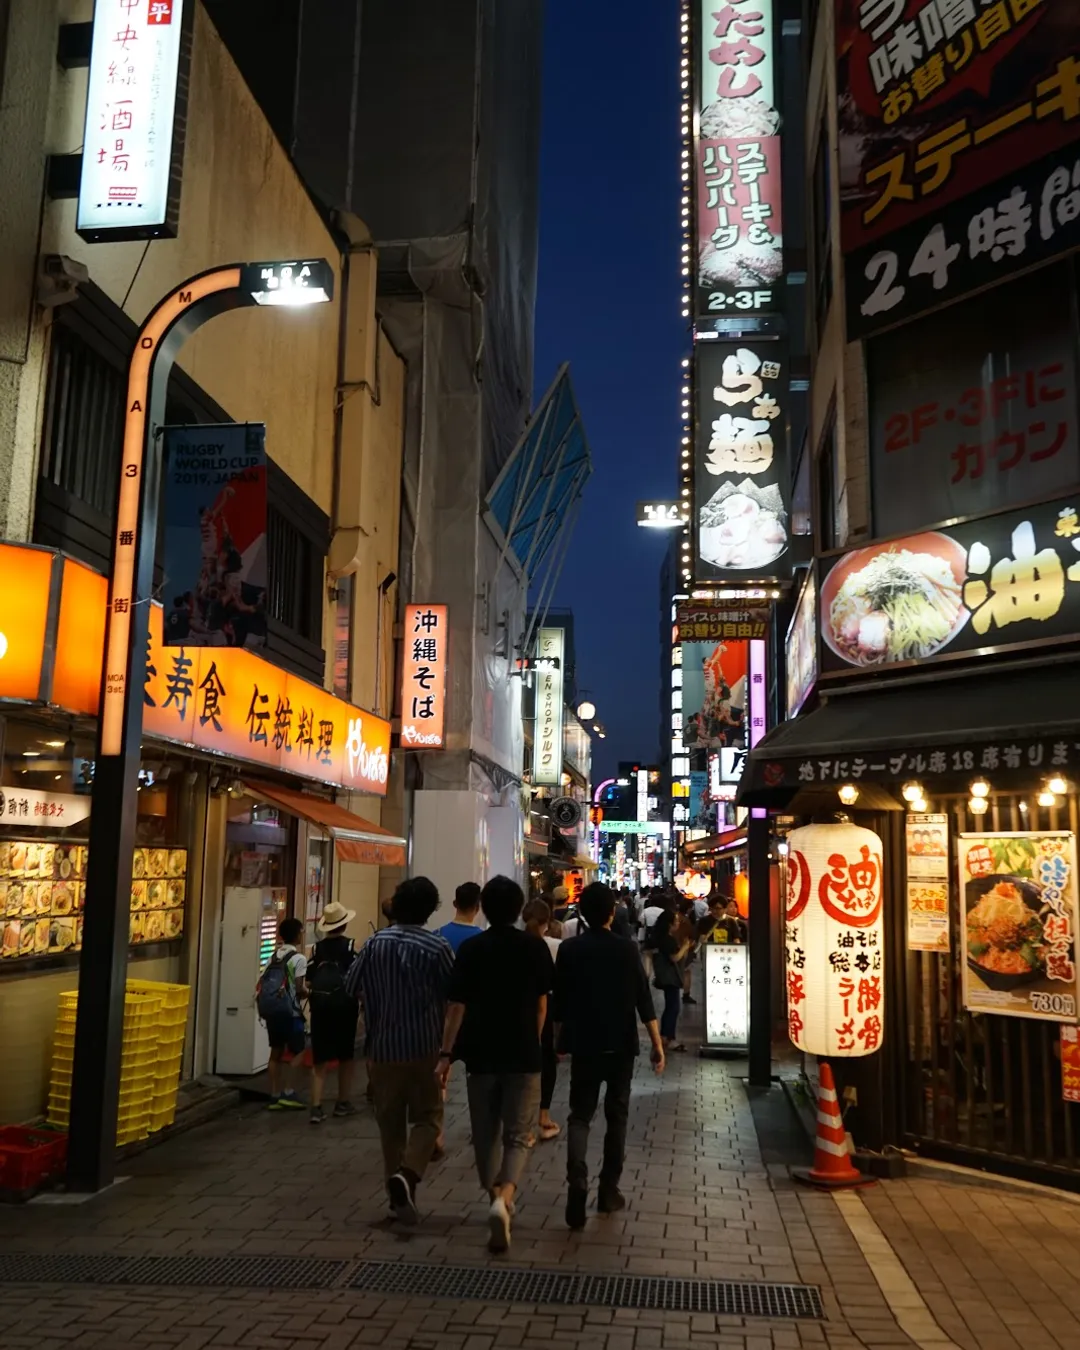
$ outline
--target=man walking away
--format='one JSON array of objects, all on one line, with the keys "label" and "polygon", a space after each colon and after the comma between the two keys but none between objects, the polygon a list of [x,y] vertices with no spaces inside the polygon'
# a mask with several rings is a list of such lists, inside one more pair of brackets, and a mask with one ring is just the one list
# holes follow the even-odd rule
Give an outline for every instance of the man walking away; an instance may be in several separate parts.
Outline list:
[{"label": "man walking away", "polygon": [[270,1050],[268,1072],[271,1099],[269,1110],[303,1109],[303,1104],[289,1085],[290,1069],[284,1058],[287,1052],[294,1061],[302,1056],[306,1047],[305,1023],[301,1004],[306,992],[307,959],[297,948],[303,934],[303,922],[295,918],[287,918],[280,923],[278,931],[279,944],[258,983],[256,993],[257,1012],[265,1023]]},{"label": "man walking away", "polygon": [[482,930],[477,922],[480,912],[481,887],[473,882],[467,882],[457,887],[454,900],[455,918],[436,930],[450,945],[456,955],[462,943],[479,935]]},{"label": "man walking away", "polygon": [[574,1230],[585,1226],[588,1191],[587,1151],[590,1126],[598,1105],[601,1085],[606,1085],[604,1104],[606,1130],[597,1201],[599,1213],[613,1213],[626,1207],[619,1185],[624,1163],[631,1083],[639,1044],[636,1017],[644,1024],[652,1045],[651,1061],[658,1074],[664,1070],[665,1058],[650,990],[635,943],[611,932],[616,897],[606,885],[594,883],[584,889],[579,903],[587,927],[580,936],[562,944],[555,972],[554,1014],[557,1044],[572,1054],[568,1138],[566,1223]]},{"label": "man walking away", "polygon": [[439,905],[439,893],[431,881],[423,877],[407,880],[397,888],[391,906],[391,926],[374,934],[361,949],[347,977],[346,988],[363,1003],[366,1034],[365,1052],[381,1140],[389,1200],[394,1216],[404,1223],[417,1223],[416,1190],[431,1159],[442,1124],[443,1103],[435,1073],[445,1011],[446,987],[455,960],[447,940],[423,927]]},{"label": "man walking away", "polygon": [[513,1199],[528,1156],[529,1145],[540,1102],[542,1057],[541,1036],[555,969],[544,939],[515,927],[524,907],[524,893],[514,880],[499,875],[486,883],[480,903],[490,928],[460,949],[452,975],[438,1071],[439,1086],[446,1082],[455,1045],[459,1044],[468,1074],[468,1097],[477,1171],[491,1201],[488,1218],[490,1251],[503,1252],[509,1247]]},{"label": "man walking away", "polygon": [[351,1101],[359,1007],[357,1000],[345,987],[345,980],[355,958],[354,944],[344,931],[356,914],[335,902],[325,907],[319,925],[323,936],[315,945],[308,969],[307,980],[311,1021],[312,1069],[311,1124],[320,1124],[326,1119],[322,1101],[328,1063],[336,1060],[338,1067],[338,1097],[333,1113],[336,1118],[355,1114]]}]

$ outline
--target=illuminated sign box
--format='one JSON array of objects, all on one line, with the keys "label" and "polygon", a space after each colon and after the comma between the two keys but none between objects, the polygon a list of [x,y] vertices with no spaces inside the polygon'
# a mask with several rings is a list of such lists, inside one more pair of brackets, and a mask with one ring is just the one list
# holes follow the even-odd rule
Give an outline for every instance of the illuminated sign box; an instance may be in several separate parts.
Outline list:
[{"label": "illuminated sign box", "polygon": [[446,671],[448,647],[448,611],[445,605],[411,605],[406,606],[404,630],[404,648],[402,668],[402,718],[401,743],[404,748],[440,749],[445,746]]},{"label": "illuminated sign box", "polygon": [[560,628],[541,628],[538,633],[537,642],[536,713],[534,733],[533,766],[533,783],[544,786],[561,786],[562,778],[563,718],[563,676],[561,667],[564,656],[564,630]]}]

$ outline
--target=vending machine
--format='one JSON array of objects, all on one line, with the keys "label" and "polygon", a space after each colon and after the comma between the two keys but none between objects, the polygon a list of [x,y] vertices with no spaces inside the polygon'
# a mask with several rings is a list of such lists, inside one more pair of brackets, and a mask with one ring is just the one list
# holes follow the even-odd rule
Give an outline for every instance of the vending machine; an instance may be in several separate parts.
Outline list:
[{"label": "vending machine", "polygon": [[256,984],[276,949],[278,927],[287,912],[287,888],[227,887],[224,891],[215,1071],[223,1075],[250,1076],[265,1068],[269,1059],[269,1048],[265,1028],[259,1017],[256,1005]]}]

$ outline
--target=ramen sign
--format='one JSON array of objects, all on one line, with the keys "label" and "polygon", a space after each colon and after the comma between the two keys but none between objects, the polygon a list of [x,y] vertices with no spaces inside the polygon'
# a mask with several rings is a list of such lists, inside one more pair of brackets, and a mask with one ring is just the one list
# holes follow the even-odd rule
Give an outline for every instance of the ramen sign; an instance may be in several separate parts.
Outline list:
[{"label": "ramen sign", "polygon": [[849,823],[805,826],[789,835],[785,938],[787,1012],[789,1037],[799,1050],[822,1057],[859,1057],[879,1050],[883,1039],[885,978],[882,912],[882,842],[876,833]]}]

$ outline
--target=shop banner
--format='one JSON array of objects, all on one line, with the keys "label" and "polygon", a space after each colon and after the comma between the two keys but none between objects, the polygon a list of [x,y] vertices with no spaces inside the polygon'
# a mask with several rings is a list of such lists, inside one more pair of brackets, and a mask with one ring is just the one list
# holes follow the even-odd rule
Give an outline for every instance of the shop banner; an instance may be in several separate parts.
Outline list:
[{"label": "shop banner", "polygon": [[[858,248],[998,181],[1080,136],[1080,13],[1073,4],[1042,0],[836,0],[837,86],[840,91],[841,239],[845,252]],[[1004,247],[1015,227],[1015,215],[1005,211],[1001,227]],[[936,260],[930,250],[923,268],[932,272]]]},{"label": "shop banner", "polygon": [[724,580],[746,584],[751,577],[773,580],[789,574],[789,476],[787,468],[788,386],[787,352],[782,344],[764,339],[749,339],[743,344],[699,341],[695,346],[696,417],[695,454],[696,575],[700,581]]},{"label": "shop banner", "polygon": [[166,464],[164,502],[165,640],[168,645],[253,648],[265,645],[267,572],[267,478],[264,425],[234,424],[165,427],[164,432]]},{"label": "shop banner", "polygon": [[746,743],[747,677],[749,657],[749,643],[744,641],[714,643],[682,643],[683,699],[682,745],[687,750],[732,748],[743,749]]},{"label": "shop banner", "polygon": [[883,542],[819,562],[821,665],[823,678],[861,673],[868,669],[897,670],[963,655],[986,655],[1080,635],[1080,492],[1052,501],[939,530]]},{"label": "shop banner", "polygon": [[788,630],[786,644],[786,717],[790,719],[796,716],[810,696],[818,677],[817,594],[816,579],[811,568],[807,574]]},{"label": "shop banner", "polygon": [[906,850],[907,942],[908,950],[948,952],[950,940],[949,905],[949,884],[948,817],[944,814],[914,814],[907,814],[905,822]]},{"label": "shop banner", "polygon": [[536,659],[540,662],[535,678],[536,682],[533,757],[533,784],[540,786],[562,787],[564,670],[565,631],[560,628],[541,628],[537,635]]},{"label": "shop banner", "polygon": [[91,802],[90,795],[83,795],[6,787],[0,790],[0,824],[17,826],[21,828],[32,827],[62,830],[89,818]]},{"label": "shop banner", "polygon": [[701,0],[698,11],[697,131],[695,143],[698,265],[697,312],[701,317],[739,311],[765,312],[779,308],[783,263],[781,203],[781,156],[780,121],[774,77],[775,27],[772,0],[731,0],[724,4]]},{"label": "shop banner", "polygon": [[742,599],[722,605],[711,602],[687,601],[677,603],[673,641],[677,643],[726,639],[761,639],[767,636],[771,602],[767,597]]},{"label": "shop banner", "polygon": [[401,743],[403,747],[437,749],[445,746],[446,679],[449,638],[447,605],[413,605],[406,606],[402,671],[401,722]]},{"label": "shop banner", "polygon": [[1080,1034],[1076,1026],[1064,1024],[1060,1028],[1060,1056],[1062,1079],[1062,1099],[1067,1102],[1080,1102]]},{"label": "shop banner", "polygon": [[745,945],[710,943],[703,945],[705,989],[706,1043],[710,1047],[734,1049],[748,1045],[749,1015],[749,977],[748,950]]},{"label": "shop banner", "polygon": [[963,990],[964,1007],[970,1011],[1061,1022],[1077,1020],[1077,893],[1075,836],[1068,832],[961,834],[958,842]]},{"label": "shop banner", "polygon": [[671,825],[666,821],[615,820],[605,819],[599,824],[599,829],[602,834],[630,834],[646,836],[669,837]]}]

